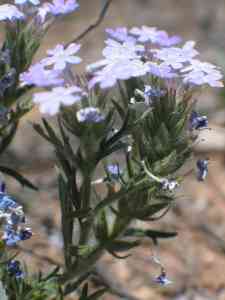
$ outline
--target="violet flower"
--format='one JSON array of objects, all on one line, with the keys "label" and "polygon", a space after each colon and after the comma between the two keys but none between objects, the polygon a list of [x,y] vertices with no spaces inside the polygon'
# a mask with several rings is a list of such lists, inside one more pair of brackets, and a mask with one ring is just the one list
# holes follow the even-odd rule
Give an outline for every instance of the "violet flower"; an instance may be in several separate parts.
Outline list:
[{"label": "violet flower", "polygon": [[26,17],[25,16],[15,5],[7,4],[3,4],[5,5],[0,5],[0,21],[12,21],[12,22],[16,20],[22,20]]},{"label": "violet flower", "polygon": [[184,82],[187,83],[195,85],[202,85],[207,84],[212,87],[222,87],[224,86],[221,80],[223,77],[222,73],[219,71],[215,65],[206,62],[202,62],[198,60],[194,59],[190,61],[190,65],[189,65],[182,69],[182,71],[184,74]]},{"label": "violet flower", "polygon": [[136,36],[138,41],[143,43],[148,42],[152,42],[150,43],[161,45],[159,46],[164,46],[169,47],[177,44],[181,42],[181,38],[177,36],[173,36],[169,37],[166,31],[157,30],[157,28],[155,27],[142,26],[141,29],[136,27],[132,28],[130,31],[130,33]]},{"label": "violet flower", "polygon": [[175,78],[179,75],[173,71],[173,69],[164,62],[159,64],[155,62],[150,62],[148,65],[149,69],[149,73],[155,76],[160,78],[169,79]]},{"label": "violet flower", "polygon": [[83,122],[92,123],[99,123],[103,121],[104,121],[105,117],[103,116],[98,108],[92,107],[85,107],[87,108],[80,109],[76,114],[78,122],[83,123]]},{"label": "violet flower", "polygon": [[61,105],[65,105],[66,106],[71,105],[79,101],[85,96],[84,92],[80,88],[76,86],[71,86],[73,87],[56,87],[54,88],[50,91],[45,92],[35,93],[33,97],[33,102],[39,105],[40,111],[42,113],[47,114],[52,116],[56,114],[59,110]]},{"label": "violet flower", "polygon": [[55,16],[64,15],[68,14],[73,12],[79,8],[79,3],[78,5],[77,0],[53,0],[53,2],[49,4],[50,12],[51,14]]},{"label": "violet flower", "polygon": [[189,125],[189,129],[191,130],[196,129],[194,130],[204,129],[208,127],[208,120],[207,116],[203,116],[196,112],[197,111],[192,111],[191,116],[190,114]]},{"label": "violet flower", "polygon": [[[94,77],[89,83],[89,87],[92,88],[95,84],[99,83],[101,88],[106,88],[111,87],[115,84],[118,79],[123,80],[128,79],[132,77],[136,77],[145,75],[148,71],[148,65],[141,60],[141,55],[144,51],[144,47],[140,45],[136,45],[135,41],[127,41],[122,43],[122,44],[109,38],[106,42],[107,46],[104,48],[103,53],[104,59],[87,67],[87,70],[94,72]],[[95,72],[93,71],[96,69],[100,69]]]},{"label": "violet flower", "polygon": [[155,278],[154,277],[154,282],[162,286],[166,286],[173,283],[172,281],[167,278],[165,271],[162,271],[160,275]]},{"label": "violet flower", "polygon": [[46,87],[58,85],[62,85],[64,81],[63,79],[59,77],[61,74],[61,72],[57,70],[47,70],[45,69],[43,64],[39,63],[37,63],[29,68],[28,71],[25,72],[20,75],[20,79],[21,83],[22,86],[27,85],[34,85],[38,87]]},{"label": "violet flower", "polygon": [[195,42],[191,41],[187,41],[182,48],[174,47],[165,48],[152,50],[153,53],[155,58],[160,60],[162,61],[169,66],[170,66],[176,70],[183,68],[184,64],[190,61],[197,55],[198,55],[198,52],[195,48],[194,50]]},{"label": "violet flower", "polygon": [[198,181],[204,181],[206,178],[208,174],[208,159],[199,159],[199,161],[198,159],[196,163],[198,174],[197,172],[197,177]]},{"label": "violet flower", "polygon": [[67,64],[78,64],[83,60],[79,57],[74,55],[80,50],[81,45],[73,43],[66,48],[61,44],[59,44],[53,49],[47,51],[48,57],[44,58],[41,62],[44,66],[48,66],[53,65],[54,70],[63,70],[66,68]]},{"label": "violet flower", "polygon": [[108,28],[105,30],[109,37],[116,40],[120,42],[131,41],[135,41],[136,39],[134,37],[130,36],[127,28],[125,27],[118,27],[114,29],[110,28]]},{"label": "violet flower", "polygon": [[8,262],[7,266],[7,270],[10,276],[14,276],[18,279],[23,278],[24,274],[21,268],[21,265],[19,261],[17,260],[12,260]]}]

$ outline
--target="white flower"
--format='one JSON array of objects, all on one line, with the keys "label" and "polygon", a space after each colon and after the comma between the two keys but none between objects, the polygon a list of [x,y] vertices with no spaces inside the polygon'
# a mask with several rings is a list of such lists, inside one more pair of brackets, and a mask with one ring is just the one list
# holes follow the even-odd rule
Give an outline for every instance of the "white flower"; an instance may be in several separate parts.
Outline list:
[{"label": "white flower", "polygon": [[5,5],[0,5],[0,21],[7,21],[5,20],[13,21],[18,19],[20,20],[25,18],[25,16],[16,6],[9,4],[3,4]]},{"label": "white flower", "polygon": [[74,44],[71,44],[65,49],[63,45],[59,44],[53,49],[47,51],[48,57],[45,58],[40,62],[44,64],[43,65],[47,66],[54,65],[54,69],[57,70],[63,70],[65,69],[67,64],[78,64],[82,61],[80,57],[73,55],[78,52],[81,46],[81,45],[73,43]]},{"label": "white flower", "polygon": [[73,87],[56,87],[51,90],[52,91],[45,92],[35,93],[33,98],[33,102],[39,105],[40,111],[42,113],[50,115],[55,115],[59,110],[61,105],[69,106],[82,99],[82,98],[85,94],[80,88],[76,86],[71,86]]}]

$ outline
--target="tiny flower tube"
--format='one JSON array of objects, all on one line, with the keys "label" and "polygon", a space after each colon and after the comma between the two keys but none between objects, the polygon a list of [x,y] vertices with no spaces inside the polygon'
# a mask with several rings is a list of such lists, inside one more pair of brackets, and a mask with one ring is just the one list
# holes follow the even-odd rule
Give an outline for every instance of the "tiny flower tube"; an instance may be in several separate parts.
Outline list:
[{"label": "tiny flower tube", "polygon": [[18,279],[23,278],[24,274],[21,268],[21,265],[19,261],[17,260],[10,260],[12,261],[8,262],[7,266],[7,270],[10,276],[12,276]]},{"label": "tiny flower tube", "polygon": [[198,181],[204,181],[206,178],[208,174],[208,161],[210,160],[206,159],[199,159],[199,161],[198,159],[196,163],[197,169],[197,177]]}]

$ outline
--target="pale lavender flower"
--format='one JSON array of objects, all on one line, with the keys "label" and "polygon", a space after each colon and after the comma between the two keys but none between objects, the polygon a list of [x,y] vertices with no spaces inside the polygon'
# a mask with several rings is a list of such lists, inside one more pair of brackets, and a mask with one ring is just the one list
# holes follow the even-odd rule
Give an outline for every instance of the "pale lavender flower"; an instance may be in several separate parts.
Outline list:
[{"label": "pale lavender flower", "polygon": [[25,18],[25,16],[16,6],[9,4],[3,4],[5,5],[0,5],[0,21],[10,21],[21,20]]},{"label": "pale lavender flower", "polygon": [[144,42],[149,42],[163,46],[169,47],[170,46],[175,45],[181,42],[181,38],[177,36],[173,36],[169,37],[166,31],[157,30],[157,28],[155,27],[142,26],[141,29],[137,27],[132,28],[130,31],[130,33],[136,36],[137,36],[138,41],[141,42],[146,43]]},{"label": "pale lavender flower", "polygon": [[194,50],[195,42],[191,41],[187,41],[182,48],[174,47],[165,48],[152,50],[153,54],[154,52],[154,57],[164,62],[169,66],[177,70],[183,68],[184,63],[191,61],[197,54],[198,56],[198,52],[195,48]]},{"label": "pale lavender flower", "polygon": [[114,40],[110,39],[109,39],[105,41],[105,42],[107,46],[103,49],[103,56],[108,60],[113,61],[117,61],[123,59],[140,59],[140,54],[144,52],[145,48],[141,45],[137,45],[134,41],[126,41],[122,43],[122,44]]},{"label": "pale lavender flower", "polygon": [[45,22],[47,15],[51,12],[50,8],[50,4],[48,3],[44,3],[40,8],[39,6],[37,13],[37,17],[40,21],[41,25],[42,24]]},{"label": "pale lavender flower", "polygon": [[45,87],[59,85],[63,84],[64,80],[60,78],[61,72],[57,70],[46,70],[43,65],[44,64],[38,63],[29,68],[29,70],[21,74],[20,77],[21,84],[22,86],[27,85],[34,85],[38,87]]},{"label": "pale lavender flower", "polygon": [[64,70],[68,64],[79,64],[82,60],[80,57],[73,55],[78,52],[81,46],[81,45],[73,43],[66,48],[61,44],[59,44],[53,49],[47,51],[48,57],[44,58],[41,62],[43,65],[48,66],[53,65],[55,70]]},{"label": "pale lavender flower", "polygon": [[28,3],[29,2],[31,4],[35,5],[39,5],[40,3],[40,1],[38,0],[15,0],[15,4],[19,5],[23,5]]},{"label": "pale lavender flower", "polygon": [[212,87],[222,87],[224,86],[221,80],[223,77],[222,73],[219,71],[215,65],[206,62],[202,62],[198,60],[191,60],[190,65],[182,69],[182,72],[184,72],[184,82],[196,85],[202,85],[207,84]]},{"label": "pale lavender flower", "polygon": [[55,16],[68,14],[73,12],[79,8],[79,3],[78,5],[77,0],[53,0],[53,1],[49,6],[51,14]]},{"label": "pale lavender flower", "polygon": [[80,109],[76,114],[78,122],[84,123],[82,122],[93,123],[99,123],[103,121],[104,121],[105,117],[102,114],[98,108],[92,107],[85,107],[87,108]]},{"label": "pale lavender flower", "polygon": [[80,88],[76,86],[71,86],[73,87],[56,87],[51,90],[52,91],[45,92],[35,93],[33,98],[33,102],[39,105],[39,108],[41,113],[51,115],[51,116],[56,114],[59,110],[61,105],[68,106],[73,104],[81,100],[84,95],[85,95],[81,88]]},{"label": "pale lavender flower", "polygon": [[102,69],[95,72],[93,79],[90,80],[89,84],[89,88],[91,88],[98,83],[102,89],[107,88],[114,86],[116,84],[117,80],[126,80],[132,77],[137,77],[144,76],[149,70],[148,66],[144,63],[138,59],[134,60],[127,60],[123,60],[109,64]]},{"label": "pale lavender flower", "polygon": [[105,30],[107,34],[108,34],[110,38],[114,39],[120,42],[131,41],[135,41],[136,39],[134,37],[130,36],[127,28],[125,27],[118,27],[114,29],[110,28],[108,28]]},{"label": "pale lavender flower", "polygon": [[161,63],[159,64],[155,62],[150,62],[148,65],[149,69],[149,73],[153,75],[158,77],[167,79],[176,78],[178,75],[174,72],[172,68],[165,63]]},{"label": "pale lavender flower", "polygon": [[106,42],[107,46],[104,48],[103,53],[104,59],[98,62],[88,66],[88,70],[93,72],[96,69],[100,69],[95,72],[92,80],[90,81],[89,86],[91,89],[95,84],[99,83],[101,88],[106,88],[111,87],[115,84],[118,79],[124,80],[128,79],[132,77],[136,77],[145,75],[148,71],[148,65],[141,60],[141,55],[144,51],[144,47],[140,45],[136,45],[135,41],[127,41],[122,44],[109,38]]}]

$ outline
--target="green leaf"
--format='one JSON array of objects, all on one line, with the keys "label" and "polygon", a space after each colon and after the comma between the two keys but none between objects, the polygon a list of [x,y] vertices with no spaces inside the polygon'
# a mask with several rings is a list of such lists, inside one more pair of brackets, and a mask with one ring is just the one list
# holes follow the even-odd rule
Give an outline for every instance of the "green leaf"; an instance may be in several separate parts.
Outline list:
[{"label": "green leaf", "polygon": [[97,223],[95,227],[95,232],[96,238],[100,240],[100,241],[104,241],[108,240],[109,234],[108,224],[107,221],[106,212],[105,210],[101,210],[98,214],[97,219]]},{"label": "green leaf", "polygon": [[77,246],[71,246],[69,250],[71,255],[74,256],[79,256],[83,258],[87,257],[91,254],[96,250],[96,246],[84,245],[81,245]]},{"label": "green leaf", "polygon": [[130,254],[124,256],[121,256],[112,251],[108,249],[106,250],[114,257],[118,259],[126,259],[132,255]]},{"label": "green leaf", "polygon": [[14,170],[11,169],[7,167],[1,165],[0,168],[0,172],[1,172],[16,179],[22,186],[26,186],[29,187],[29,188],[37,191],[39,189],[28,180],[20,174]]},{"label": "green leaf", "polygon": [[113,104],[122,120],[123,120],[126,114],[123,108],[122,107],[116,100],[112,99],[111,102],[112,100]]},{"label": "green leaf", "polygon": [[173,238],[177,236],[177,232],[166,232],[154,230],[146,230],[135,228],[130,228],[128,229],[127,229],[124,235],[126,236],[133,237],[147,237],[153,239],[162,239]]},{"label": "green leaf", "polygon": [[91,273],[92,272],[88,272],[86,273],[79,278],[74,282],[71,283],[71,282],[67,284],[64,290],[64,293],[63,293],[65,296],[77,290],[79,287],[83,282],[83,281],[87,279]]},{"label": "green leaf", "polygon": [[112,242],[107,246],[107,250],[108,249],[113,252],[117,251],[120,252],[127,251],[140,245],[140,241],[129,241],[117,240]]}]

